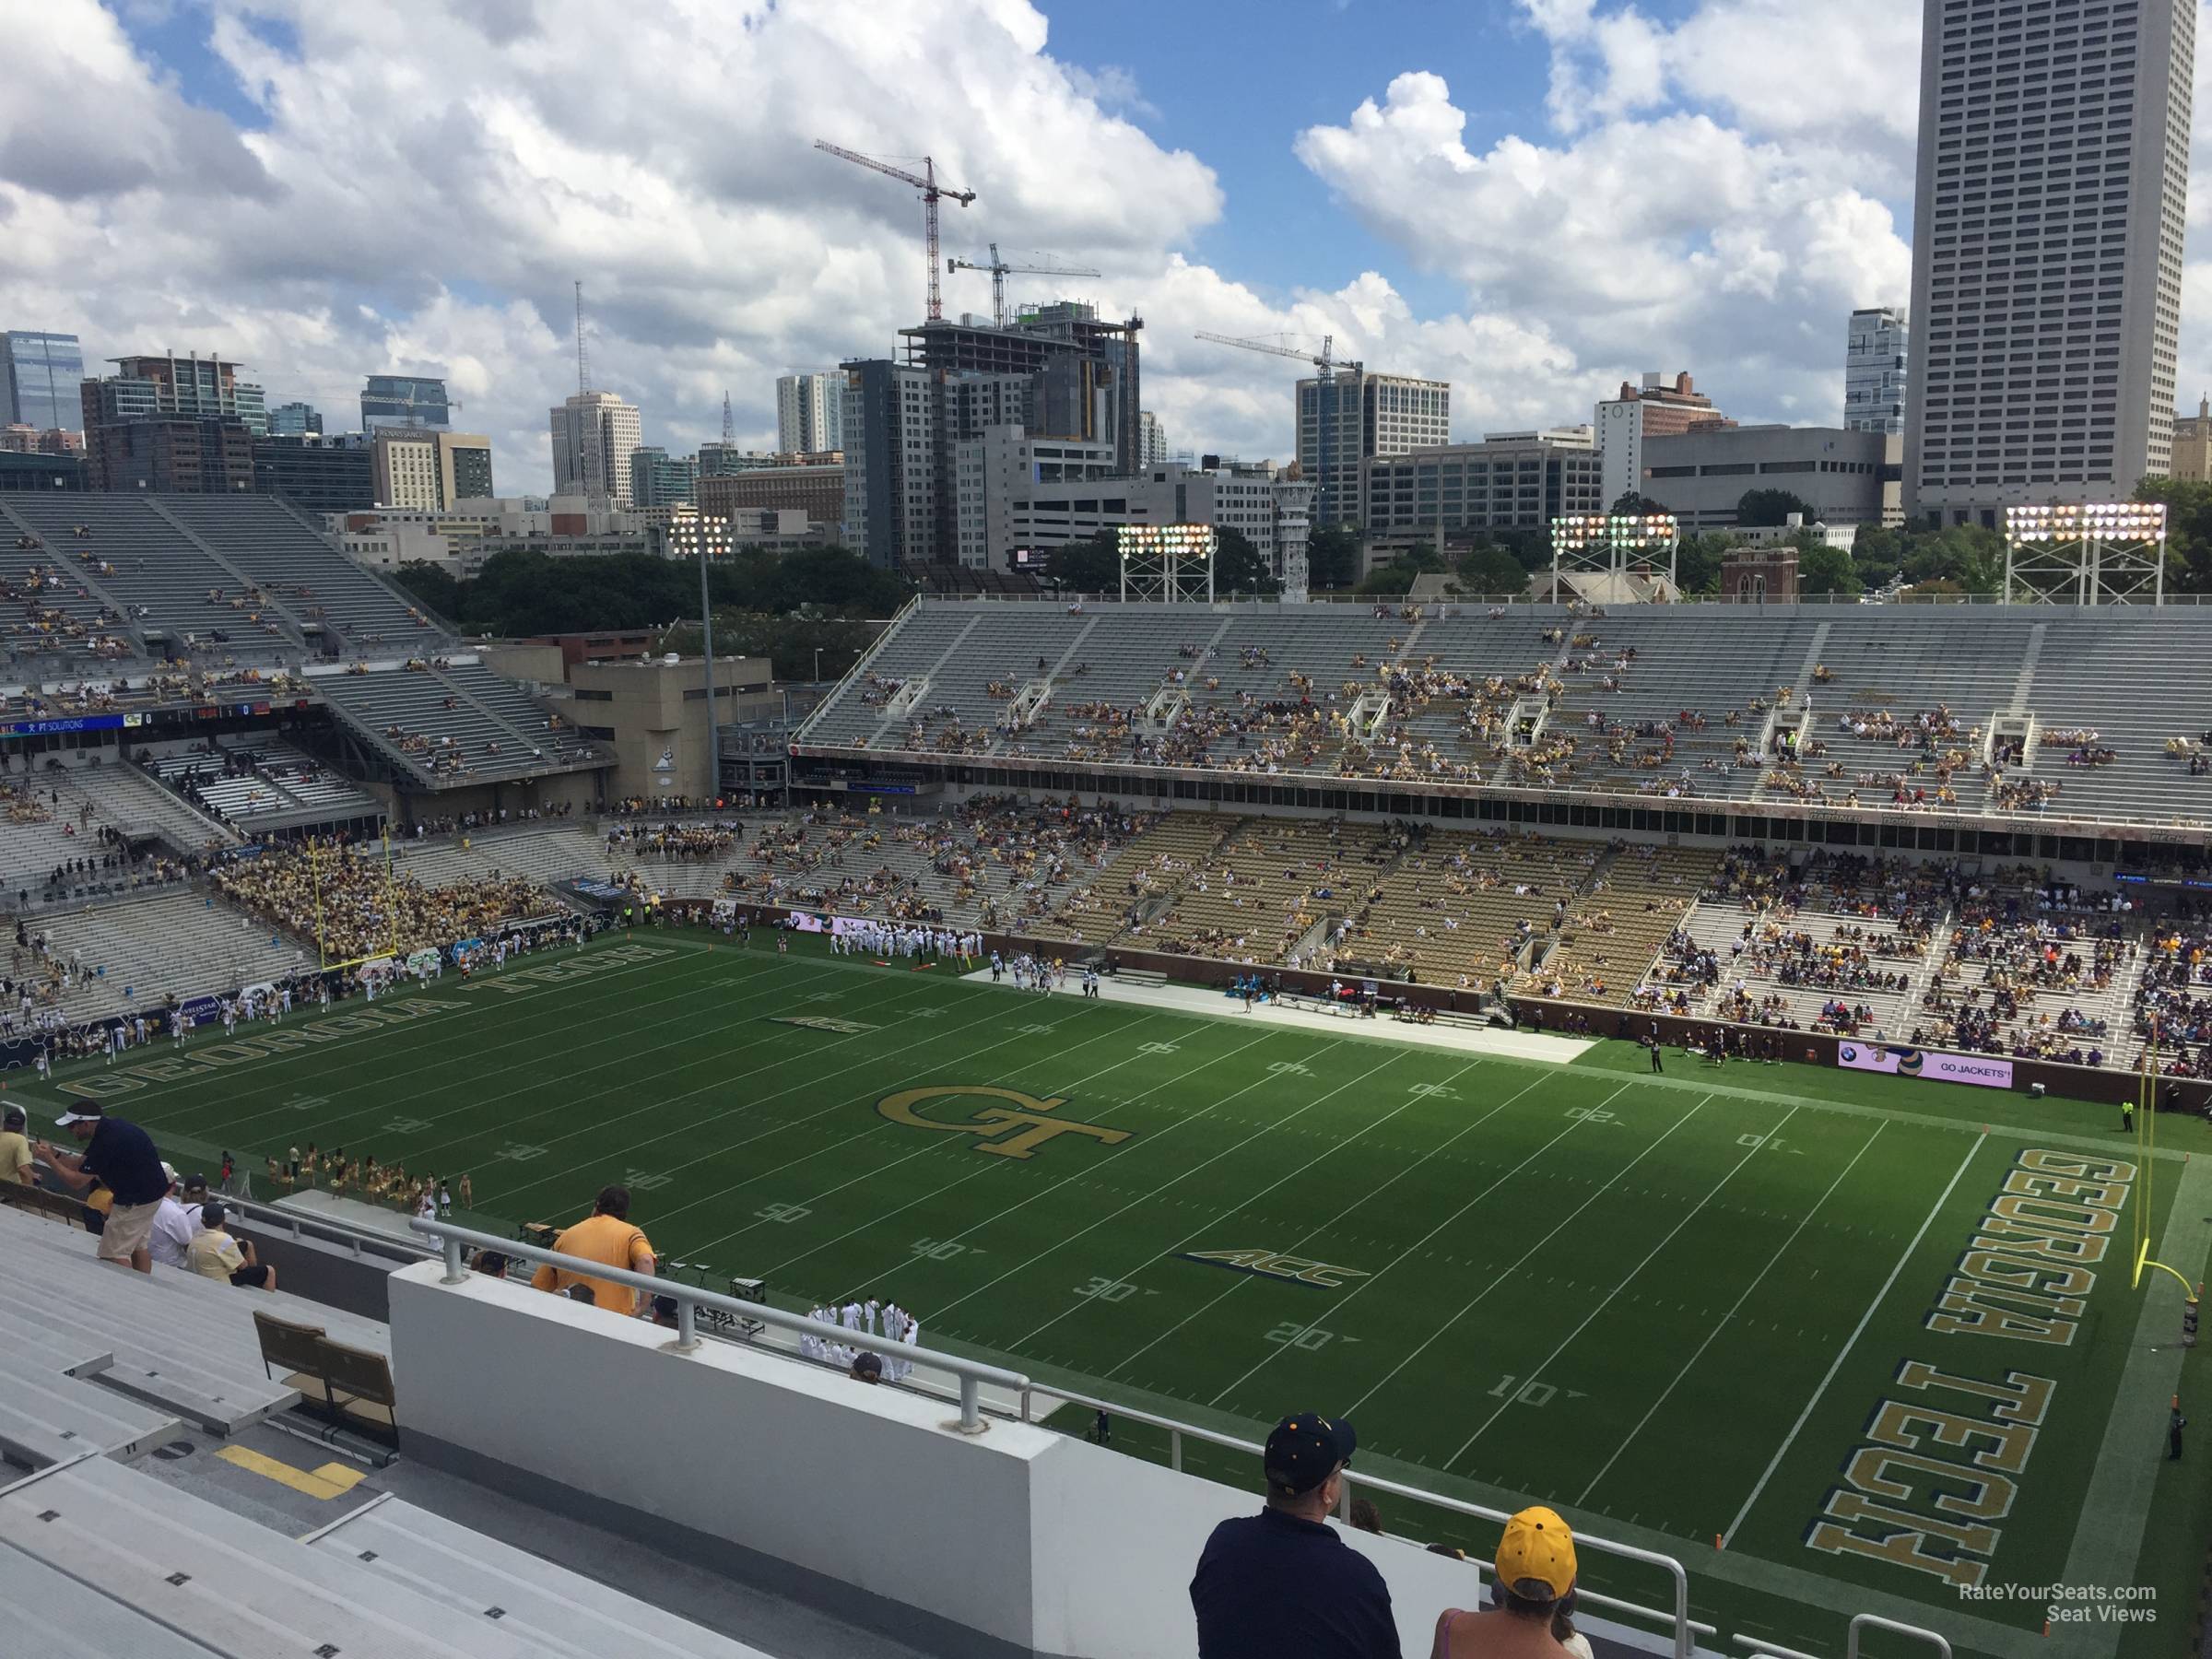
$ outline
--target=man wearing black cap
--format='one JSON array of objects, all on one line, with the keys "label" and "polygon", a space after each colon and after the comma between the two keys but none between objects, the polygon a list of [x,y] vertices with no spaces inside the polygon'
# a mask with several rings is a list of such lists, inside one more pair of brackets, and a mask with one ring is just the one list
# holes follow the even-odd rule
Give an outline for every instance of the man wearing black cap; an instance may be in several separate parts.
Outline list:
[{"label": "man wearing black cap", "polygon": [[1279,1422],[1265,1443],[1266,1506],[1259,1515],[1221,1522],[1207,1541],[1190,1588],[1197,1625],[1200,1659],[1401,1659],[1401,1649],[1386,1585],[1375,1566],[1325,1523],[1341,1496],[1342,1474],[1357,1445],[1352,1424],[1302,1413]]},{"label": "man wearing black cap", "polygon": [[150,1138],[137,1124],[107,1115],[99,1100],[77,1100],[56,1121],[86,1147],[82,1155],[67,1155],[45,1141],[39,1144],[38,1153],[65,1185],[79,1193],[91,1189],[96,1180],[105,1184],[113,1198],[96,1252],[100,1259],[125,1262],[138,1271],[151,1274],[150,1240],[153,1223],[171,1183]]}]

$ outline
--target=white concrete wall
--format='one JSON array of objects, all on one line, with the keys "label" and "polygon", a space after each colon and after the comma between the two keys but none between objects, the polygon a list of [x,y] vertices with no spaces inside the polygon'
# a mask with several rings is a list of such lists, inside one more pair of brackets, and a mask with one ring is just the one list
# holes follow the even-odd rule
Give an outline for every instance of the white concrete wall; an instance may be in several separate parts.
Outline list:
[{"label": "white concrete wall", "polygon": [[[1095,1659],[1196,1659],[1188,1585],[1207,1535],[1222,1518],[1258,1511],[1257,1471],[1250,1495],[1032,1426],[1000,1421],[972,1439],[947,1430],[947,1407],[895,1391],[849,1382],[765,1351],[710,1342],[690,1357],[669,1352],[673,1333],[505,1282],[478,1277],[449,1288],[433,1263],[393,1274],[390,1324],[402,1428],[935,1615],[1032,1653]],[[1439,1611],[1480,1603],[1475,1569],[1406,1542],[1346,1531],[1347,1540],[1375,1561],[1389,1583],[1405,1653],[1427,1653]]]},{"label": "white concrete wall", "polygon": [[423,1433],[568,1487],[746,1547],[1028,1648],[1030,1635],[1029,1462],[1061,1438],[1033,1427],[1002,1424],[973,1439],[942,1430],[946,1406],[855,1382],[831,1394],[818,1370],[716,1342],[688,1357],[666,1352],[673,1332],[483,1277],[449,1288],[435,1263],[393,1276],[391,1327],[403,1433]]}]

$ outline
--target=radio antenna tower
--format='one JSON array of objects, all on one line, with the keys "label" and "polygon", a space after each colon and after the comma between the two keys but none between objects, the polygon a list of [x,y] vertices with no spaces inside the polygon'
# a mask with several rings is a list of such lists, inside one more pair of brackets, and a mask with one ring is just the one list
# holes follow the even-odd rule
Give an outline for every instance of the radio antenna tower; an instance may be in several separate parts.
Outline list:
[{"label": "radio antenna tower", "polygon": [[722,441],[725,449],[734,446],[734,422],[730,394],[725,388],[722,414]]},{"label": "radio antenna tower", "polygon": [[575,335],[579,395],[589,394],[589,382],[585,339],[582,279],[577,279],[574,284],[575,300]]}]

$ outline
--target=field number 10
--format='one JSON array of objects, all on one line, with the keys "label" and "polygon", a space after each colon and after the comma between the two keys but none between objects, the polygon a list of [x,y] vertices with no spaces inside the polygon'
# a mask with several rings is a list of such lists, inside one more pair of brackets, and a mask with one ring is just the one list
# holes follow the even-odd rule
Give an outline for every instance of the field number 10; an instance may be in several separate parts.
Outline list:
[{"label": "field number 10", "polygon": [[1518,1379],[1509,1374],[1501,1378],[1497,1385],[1488,1393],[1489,1396],[1536,1406],[1546,1406],[1556,1396],[1558,1390],[1554,1385],[1531,1380],[1525,1382],[1516,1391],[1513,1386]]}]

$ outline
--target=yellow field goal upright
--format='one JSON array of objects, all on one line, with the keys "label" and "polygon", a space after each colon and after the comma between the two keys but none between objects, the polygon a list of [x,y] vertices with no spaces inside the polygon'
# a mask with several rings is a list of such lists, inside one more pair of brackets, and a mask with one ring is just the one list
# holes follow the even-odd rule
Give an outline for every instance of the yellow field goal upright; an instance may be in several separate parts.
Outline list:
[{"label": "yellow field goal upright", "polygon": [[2150,1040],[2139,1070],[2135,1137],[2140,1184],[2140,1200],[2134,1207],[2131,1288],[2141,1288],[2146,1269],[2155,1269],[2171,1276],[2183,1288],[2183,1347],[2194,1347],[2203,1286],[2192,1283],[2181,1271],[2149,1257],[2155,1233],[2156,1138],[2159,1030],[2154,1020]]},{"label": "yellow field goal upright", "polygon": [[[323,899],[323,861],[325,856],[343,858],[346,852],[335,840],[310,837],[307,843],[307,855],[315,907],[315,936],[319,971],[326,972],[352,968],[379,959],[372,951],[340,961],[330,960]],[[390,932],[388,953],[394,960],[399,959],[399,909],[395,888],[389,823],[383,825],[382,840],[384,882],[384,922]]]}]

